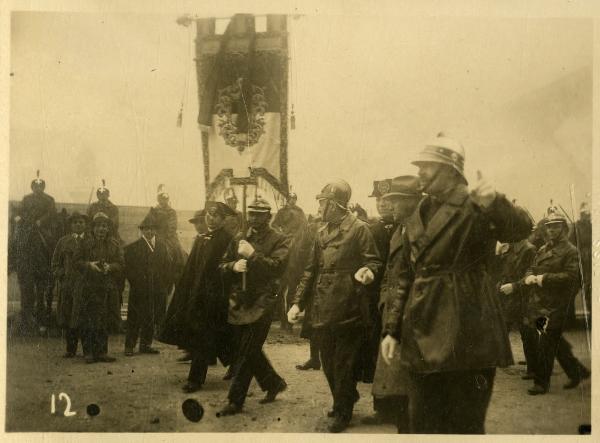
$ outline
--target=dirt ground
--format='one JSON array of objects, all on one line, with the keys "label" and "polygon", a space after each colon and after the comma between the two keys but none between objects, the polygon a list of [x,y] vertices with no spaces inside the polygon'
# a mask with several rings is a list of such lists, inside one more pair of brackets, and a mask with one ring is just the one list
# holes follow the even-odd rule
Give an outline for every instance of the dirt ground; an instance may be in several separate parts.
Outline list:
[{"label": "dirt ground", "polygon": [[[322,371],[299,372],[294,366],[305,360],[308,354],[308,342],[298,338],[297,329],[291,333],[282,332],[275,322],[264,349],[277,370],[287,381],[289,388],[272,404],[262,405],[257,402],[264,395],[253,381],[243,413],[233,417],[217,418],[216,413],[226,402],[228,382],[221,380],[226,370],[219,366],[210,367],[206,384],[201,392],[186,395],[179,390],[186,380],[189,364],[175,361],[182,353],[174,347],[156,344],[161,351],[160,355],[123,356],[123,335],[110,338],[109,353],[117,358],[117,362],[86,365],[82,357],[63,359],[64,346],[60,338],[30,338],[9,336],[7,362],[7,396],[6,431],[89,432],[323,432],[327,423],[326,413],[331,406],[329,390]],[[568,379],[557,364],[551,390],[546,396],[531,397],[525,392],[530,383],[520,379],[524,366],[516,366],[498,371],[487,421],[487,433],[496,434],[577,434],[580,424],[590,424],[590,382],[586,381],[577,389],[565,392],[561,386]],[[370,385],[360,384],[359,389],[361,395],[349,433],[395,433],[394,426],[369,426],[361,424],[360,419],[372,413]],[[566,334],[573,345],[575,354],[589,367],[590,363],[584,331],[573,331]],[[204,417],[197,423],[186,420],[180,406],[188,398],[196,399],[204,408]],[[58,398],[60,393],[66,393],[72,402],[70,410],[77,413],[73,416],[62,416],[67,402]],[[518,335],[511,334],[516,361],[523,359]],[[88,405],[97,405],[100,413],[92,417],[87,413]],[[56,398],[56,414],[51,414],[51,394]]]}]

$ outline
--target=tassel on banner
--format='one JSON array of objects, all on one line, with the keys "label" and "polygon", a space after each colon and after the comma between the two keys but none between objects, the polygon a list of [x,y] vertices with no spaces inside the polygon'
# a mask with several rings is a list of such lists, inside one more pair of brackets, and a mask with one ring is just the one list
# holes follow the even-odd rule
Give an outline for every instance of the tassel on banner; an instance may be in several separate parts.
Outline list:
[{"label": "tassel on banner", "polygon": [[295,130],[295,126],[296,120],[294,109],[294,105],[292,104],[291,108],[290,125],[291,130]]},{"label": "tassel on banner", "polygon": [[177,127],[181,128],[182,127],[183,119],[183,102],[181,105],[177,119]]}]

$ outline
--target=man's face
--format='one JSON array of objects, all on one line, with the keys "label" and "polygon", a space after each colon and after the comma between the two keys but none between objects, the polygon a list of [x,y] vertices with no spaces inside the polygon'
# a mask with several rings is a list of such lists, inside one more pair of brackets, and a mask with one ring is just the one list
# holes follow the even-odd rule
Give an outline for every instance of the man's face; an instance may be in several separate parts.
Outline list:
[{"label": "man's face", "polygon": [[105,192],[100,192],[98,193],[97,194],[98,200],[101,202],[105,202],[108,200],[109,196],[109,194]]},{"label": "man's face", "polygon": [[552,223],[545,226],[546,228],[546,233],[549,240],[553,241],[558,240],[561,236],[565,227],[563,223]]},{"label": "man's face", "polygon": [[257,230],[261,229],[267,225],[270,218],[270,213],[267,213],[250,211],[248,213],[248,225],[252,228]]},{"label": "man's face", "polygon": [[143,236],[147,239],[152,239],[155,235],[155,231],[154,227],[144,227],[141,229]]},{"label": "man's face", "polygon": [[81,218],[77,218],[71,222],[71,231],[76,234],[80,234],[84,232],[86,226],[85,221]]},{"label": "man's face", "polygon": [[297,197],[293,196],[295,197],[289,197],[287,201],[288,206],[291,207],[296,207]]},{"label": "man's face", "polygon": [[206,226],[211,230],[215,230],[220,228],[224,225],[224,221],[225,219],[222,215],[217,212],[213,210],[209,210],[206,214],[205,218],[206,220]]},{"label": "man's face", "polygon": [[380,197],[376,197],[376,208],[379,214],[384,221],[391,221],[393,217],[392,216],[392,208],[388,200]]},{"label": "man's face", "polygon": [[34,194],[42,194],[44,190],[45,187],[43,185],[39,184],[33,184],[32,186],[32,190]]},{"label": "man's face", "polygon": [[159,204],[161,207],[165,207],[168,206],[169,201],[169,197],[167,195],[163,194],[159,194],[157,197],[157,200]]},{"label": "man's face", "polygon": [[399,196],[390,196],[382,199],[386,201],[390,209],[390,212],[393,218],[394,222],[399,223],[404,223],[407,218],[413,213],[417,206],[419,201],[418,197],[409,197]]},{"label": "man's face", "polygon": [[443,164],[432,162],[423,162],[418,165],[419,169],[418,175],[423,192],[430,194],[439,194],[449,190],[454,183],[455,180],[453,170],[448,166]]},{"label": "man's face", "polygon": [[107,222],[105,221],[100,221],[95,224],[93,231],[95,237],[101,240],[103,240],[107,237],[109,230],[109,226]]}]

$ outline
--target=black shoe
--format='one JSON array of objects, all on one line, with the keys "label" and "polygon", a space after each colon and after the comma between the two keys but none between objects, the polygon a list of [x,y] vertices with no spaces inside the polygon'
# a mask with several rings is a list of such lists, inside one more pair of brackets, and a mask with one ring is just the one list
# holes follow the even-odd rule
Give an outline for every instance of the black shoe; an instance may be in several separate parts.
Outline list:
[{"label": "black shoe", "polygon": [[591,376],[591,372],[585,368],[580,371],[580,375],[579,378],[574,379],[570,379],[569,382],[564,385],[563,384],[563,389],[567,390],[576,388],[583,380],[587,379]]},{"label": "black shoe", "polygon": [[182,391],[186,393],[192,393],[201,390],[202,386],[202,384],[195,382],[188,381],[182,388]]},{"label": "black shoe", "polygon": [[230,415],[234,415],[242,411],[242,407],[237,405],[234,403],[229,403],[227,406],[222,409],[217,413],[217,417],[227,416]]},{"label": "black shoe", "polygon": [[528,389],[529,396],[530,395],[542,395],[547,393],[548,391],[548,389],[536,384],[532,388]]},{"label": "black shoe", "polygon": [[160,351],[157,349],[153,348],[149,346],[144,346],[146,347],[140,347],[139,352],[142,354],[160,354]]},{"label": "black shoe", "polygon": [[179,362],[185,362],[190,361],[192,360],[192,356],[191,353],[186,353],[181,357],[176,360]]},{"label": "black shoe", "polygon": [[321,366],[320,362],[318,361],[310,360],[309,358],[309,360],[302,364],[297,365],[294,367],[298,370],[308,370],[312,369],[316,370],[320,370]]},{"label": "black shoe", "polygon": [[332,409],[333,410],[331,410],[327,412],[327,417],[332,418],[336,416],[336,411]]},{"label": "black shoe", "polygon": [[125,348],[124,355],[130,357],[134,355],[134,351],[133,348]]},{"label": "black shoe", "polygon": [[345,430],[348,426],[350,422],[351,421],[347,418],[341,415],[335,415],[334,420],[330,423],[328,427],[328,431],[332,433],[339,433]]},{"label": "black shoe", "polygon": [[85,360],[86,364],[92,364],[97,362],[100,361],[95,358],[96,357],[91,356],[87,355],[89,356],[85,356]]},{"label": "black shoe", "polygon": [[520,378],[523,380],[530,380],[534,379],[534,374],[532,373],[528,373],[524,375]]},{"label": "black shoe", "polygon": [[269,403],[275,401],[277,395],[287,389],[287,385],[285,381],[281,379],[281,381],[278,385],[278,386],[271,390],[268,390],[266,395],[264,399],[260,400],[259,401],[260,404],[264,404]]},{"label": "black shoe", "polygon": [[61,357],[66,358],[73,358],[77,355],[73,352],[67,352]]},{"label": "black shoe", "polygon": [[116,358],[105,355],[103,355],[95,358],[96,361],[101,362],[111,363],[116,361]]},{"label": "black shoe", "polygon": [[523,360],[519,361],[518,360],[518,365],[527,365],[527,362]]}]

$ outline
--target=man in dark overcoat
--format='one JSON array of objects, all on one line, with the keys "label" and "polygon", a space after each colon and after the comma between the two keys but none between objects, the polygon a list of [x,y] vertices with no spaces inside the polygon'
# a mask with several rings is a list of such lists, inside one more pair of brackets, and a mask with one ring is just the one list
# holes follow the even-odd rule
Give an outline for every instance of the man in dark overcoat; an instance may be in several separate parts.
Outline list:
[{"label": "man in dark overcoat", "polygon": [[[81,337],[78,329],[70,327],[71,319],[73,308],[73,292],[80,274],[78,270],[75,266],[74,258],[78,248],[82,246],[83,241],[86,236],[87,222],[87,216],[76,211],[69,217],[70,232],[61,238],[58,242],[52,257],[52,269],[56,291],[58,296],[57,311],[57,322],[59,326],[63,328],[66,344],[66,349],[65,358],[73,358],[76,354],[78,342]],[[87,348],[83,353],[86,354]]]},{"label": "man in dark overcoat", "polygon": [[155,334],[162,323],[166,310],[168,281],[170,273],[170,263],[165,242],[156,236],[157,221],[151,215],[147,215],[138,227],[142,233],[141,238],[126,246],[124,254],[125,264],[125,274],[130,286],[127,315],[127,329],[125,341],[125,356],[132,356],[139,336],[140,340],[139,351],[146,354],[158,354],[159,350],[151,346]]},{"label": "man in dark overcoat", "polygon": [[[377,311],[381,317],[381,321],[385,323],[386,307],[386,300],[390,292],[395,290],[398,276],[401,275],[402,251],[403,244],[402,239],[405,221],[414,211],[422,196],[418,178],[414,176],[402,176],[392,179],[380,197],[380,204],[385,206],[384,213],[391,215],[395,228],[388,245],[385,249],[387,252],[385,272],[381,282]],[[391,423],[397,426],[399,432],[405,433],[409,432],[408,413],[408,372],[397,354],[389,365],[384,361],[378,346],[378,352],[372,390],[375,415],[362,421],[374,424],[381,423]]]},{"label": "man in dark overcoat", "polygon": [[359,220],[347,210],[351,192],[350,186],[342,179],[327,184],[317,196],[319,203],[319,213],[324,223],[318,232],[306,269],[295,294],[294,303],[288,314],[289,322],[296,322],[300,311],[304,310],[311,296],[311,324],[318,332],[322,365],[333,397],[333,409],[330,414],[332,421],[329,425],[329,432],[342,432],[351,422],[354,405],[359,396],[356,386],[356,368],[366,335],[366,328],[370,321],[368,294],[363,286],[371,284],[382,269],[382,262],[367,224]]},{"label": "man in dark overcoat", "polygon": [[15,237],[17,265],[16,267],[21,296],[21,317],[23,326],[28,330],[38,326],[41,333],[45,332],[49,323],[52,308],[51,265],[51,259],[56,242],[53,227],[56,215],[56,210],[54,198],[45,192],[46,182],[39,177],[39,170],[36,178],[31,183],[32,193],[24,197],[18,212],[14,219],[16,224],[15,231]]},{"label": "man in dark overcoat", "polygon": [[530,266],[536,253],[536,248],[525,239],[515,243],[501,243],[496,258],[497,272],[498,272],[496,285],[503,308],[508,332],[512,328],[519,330],[527,366],[527,373],[523,379],[531,378],[533,372],[532,367],[533,362],[531,337],[524,322],[526,316],[527,296],[522,280]]},{"label": "man in dark overcoat", "polygon": [[223,276],[228,286],[229,300],[228,322],[233,326],[237,342],[235,359],[233,363],[233,377],[228,396],[229,403],[220,411],[218,415],[232,415],[240,412],[245,401],[251,380],[254,377],[262,390],[266,392],[266,397],[259,402],[266,403],[274,401],[277,395],[288,386],[271,365],[262,348],[268,334],[272,320],[280,281],[287,264],[290,240],[270,227],[271,211],[270,203],[258,197],[248,208],[248,231],[245,239],[236,240],[231,243],[221,265]]},{"label": "man in dark overcoat", "polygon": [[511,348],[498,299],[490,277],[489,270],[497,242],[517,242],[531,233],[531,221],[526,212],[514,205],[485,182],[479,172],[477,187],[470,194],[464,174],[464,148],[455,140],[440,134],[428,144],[413,164],[419,167],[419,178],[424,192],[428,194],[420,203],[406,224],[402,260],[395,290],[388,291],[386,321],[383,330],[382,353],[386,361],[391,361],[399,344],[401,360],[410,370],[410,389],[411,431],[417,433],[484,433],[484,422],[492,391],[496,368],[513,364]]},{"label": "man in dark overcoat", "polygon": [[[205,381],[209,363],[217,357],[226,367],[231,361],[231,329],[227,322],[228,301],[219,267],[232,237],[223,227],[225,218],[234,212],[222,202],[207,201],[203,211],[207,232],[199,233],[194,243],[181,277],[176,286],[172,301],[169,305],[166,317],[159,340],[166,343],[176,345],[190,352],[192,361],[187,383],[183,388],[184,392],[193,392],[199,390]],[[196,225],[201,226],[196,218]]]},{"label": "man in dark overcoat", "polygon": [[533,374],[534,386],[528,390],[529,394],[534,395],[544,394],[548,391],[555,357],[556,357],[570,380],[563,388],[573,389],[590,376],[590,371],[574,357],[570,344],[561,336],[567,319],[570,304],[572,304],[580,282],[578,250],[568,240],[568,225],[565,217],[556,213],[548,216],[545,223],[548,241],[537,253],[531,266],[522,281],[530,290],[527,308],[527,325],[533,340]]},{"label": "man in dark overcoat", "polygon": [[102,178],[102,184],[96,191],[97,201],[90,204],[87,210],[87,215],[89,220],[93,220],[94,216],[99,212],[101,212],[108,216],[111,221],[111,236],[121,242],[121,238],[119,232],[119,208],[114,203],[110,201],[110,191],[106,186],[106,181]]}]

